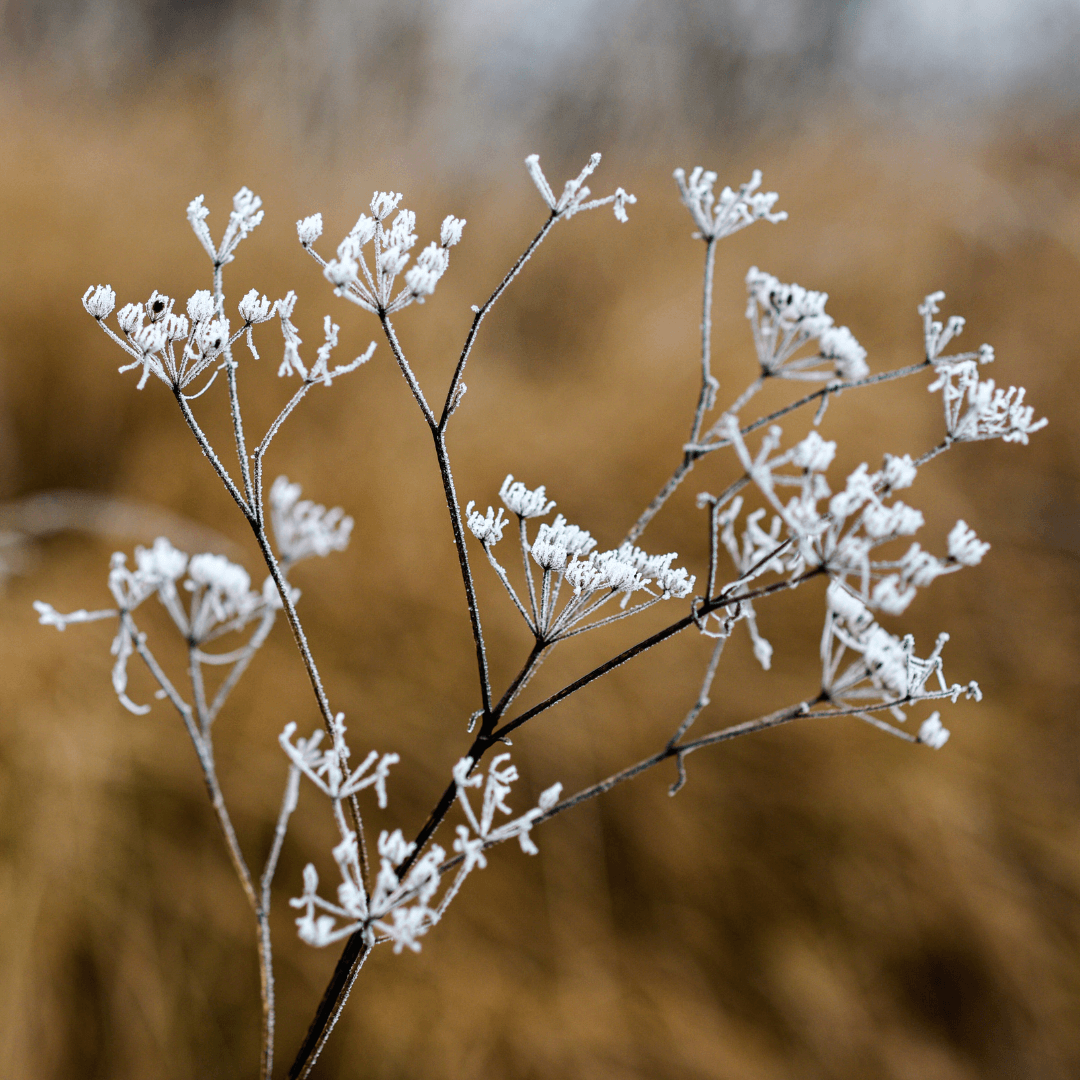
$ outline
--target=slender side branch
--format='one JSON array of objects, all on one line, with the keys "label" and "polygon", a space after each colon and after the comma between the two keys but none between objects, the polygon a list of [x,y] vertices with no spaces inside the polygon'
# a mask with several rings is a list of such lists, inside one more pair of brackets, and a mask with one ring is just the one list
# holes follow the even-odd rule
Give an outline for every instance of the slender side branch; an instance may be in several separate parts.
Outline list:
[{"label": "slender side branch", "polygon": [[198,424],[187,400],[179,387],[174,384],[173,392],[185,420],[196,439],[204,455],[209,461],[228,492],[241,510],[247,520],[252,521],[253,512],[242,495]]},{"label": "slender side branch", "polygon": [[703,283],[702,317],[701,326],[701,356],[702,384],[693,420],[689,442],[693,444],[698,441],[706,412],[712,407],[719,384],[711,372],[711,337],[712,327],[711,312],[713,293],[716,237],[708,237],[706,244],[706,256]]},{"label": "slender side branch", "polygon": [[384,311],[379,314],[380,322],[395,359],[426,421],[435,432],[441,432],[441,427],[436,422],[433,411],[428,404],[417,379],[403,352],[390,319]]},{"label": "slender side branch", "polygon": [[486,315],[542,242],[560,215],[557,211],[552,211],[539,232],[505,276],[485,303],[474,311],[474,318],[464,344],[449,387],[442,414],[438,423],[439,432],[444,431],[455,406],[455,400],[465,367],[481,323]]}]

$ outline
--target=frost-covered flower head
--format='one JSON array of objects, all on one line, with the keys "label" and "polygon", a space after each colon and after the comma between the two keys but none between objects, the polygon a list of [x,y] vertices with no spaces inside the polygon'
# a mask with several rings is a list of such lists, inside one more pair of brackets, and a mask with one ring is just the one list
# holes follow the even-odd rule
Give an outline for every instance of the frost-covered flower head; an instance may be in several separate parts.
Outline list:
[{"label": "frost-covered flower head", "polygon": [[81,301],[86,311],[98,320],[105,318],[111,313],[115,305],[116,295],[113,289],[108,285],[89,286]]},{"label": "frost-covered flower head", "polygon": [[188,566],[188,576],[185,586],[193,595],[191,621],[193,637],[201,638],[221,624],[244,624],[262,603],[262,595],[250,590],[250,577],[244,568],[231,562],[222,555],[204,553],[192,557]]},{"label": "frost-covered flower head", "polygon": [[494,545],[502,539],[504,527],[507,523],[503,508],[499,508],[498,515],[490,505],[485,516],[473,509],[475,502],[470,500],[466,508],[467,525],[471,532],[486,546]]},{"label": "frost-covered flower head", "polygon": [[264,214],[261,199],[247,188],[243,186],[233,198],[233,209],[220,245],[215,246],[205,220],[210,212],[204,204],[204,195],[197,196],[188,206],[187,215],[193,231],[217,269],[233,260],[235,251],[241,241],[262,222]]},{"label": "frost-covered flower head", "polygon": [[505,506],[512,512],[525,519],[546,516],[555,507],[556,502],[547,500],[545,488],[543,485],[534,490],[527,489],[522,482],[514,480],[512,474],[508,474],[499,490],[499,495]]},{"label": "frost-covered flower head", "polygon": [[[402,193],[375,192],[370,205],[371,215],[361,214],[356,224],[338,246],[336,258],[325,263],[310,246],[322,233],[322,219],[319,213],[296,222],[300,243],[323,265],[325,277],[335,286],[335,291],[369,312],[390,314],[431,295],[449,265],[449,249],[460,241],[465,221],[451,216],[445,218],[440,229],[440,239],[422,250],[411,268],[406,271],[410,251],[417,242],[414,212],[401,208],[388,228],[383,223],[399,205]],[[405,270],[405,287],[394,294],[395,280]]]},{"label": "frost-covered flower head", "polygon": [[[982,696],[976,683],[948,685],[943,674],[941,652],[950,635],[940,634],[931,655],[923,660],[916,655],[914,641],[910,635],[902,639],[888,632],[876,622],[865,604],[838,580],[833,580],[827,591],[828,612],[821,648],[823,667],[822,684],[834,704],[857,704],[872,698],[890,706],[890,710],[899,721],[905,719],[901,706],[914,701],[948,698],[955,702],[961,693],[978,701]],[[856,657],[845,667],[840,667],[849,653]],[[932,678],[936,685],[927,686]],[[934,745],[931,739],[922,740]]]},{"label": "frost-covered flower head", "polygon": [[[745,277],[748,294],[747,316],[751,324],[762,374],[797,380],[823,380],[837,377],[844,381],[855,381],[867,375],[866,352],[847,327],[836,327],[824,309],[829,296],[823,292],[808,290],[797,284],[784,284],[772,275],[752,266]],[[799,358],[795,355],[814,338],[820,343],[817,354]],[[823,370],[820,365],[824,360],[829,366]]]},{"label": "frost-covered flower head", "polygon": [[699,231],[694,236],[711,242],[732,234],[759,220],[777,223],[787,219],[786,211],[772,212],[778,197],[776,192],[759,192],[762,176],[760,170],[754,170],[750,180],[742,185],[737,192],[726,186],[717,198],[714,191],[717,174],[698,166],[693,169],[688,178],[682,168],[675,169],[674,175],[683,204],[689,211]]},{"label": "frost-covered flower head", "polygon": [[299,484],[290,483],[284,475],[274,480],[269,496],[274,533],[283,561],[288,565],[313,556],[326,557],[331,551],[343,551],[348,545],[354,522],[339,506],[330,510],[309,500],[301,500],[302,489]]},{"label": "frost-covered flower head", "polygon": [[936,364],[938,379],[927,388],[932,392],[942,390],[946,429],[950,441],[967,442],[999,438],[1007,442],[1027,443],[1030,435],[1047,425],[1046,417],[1035,421],[1033,407],[1024,404],[1025,392],[1023,388],[1010,387],[1006,390],[997,388],[993,379],[980,380],[977,360],[951,358],[948,362]]},{"label": "frost-covered flower head", "polygon": [[636,197],[619,186],[614,194],[603,198],[586,201],[591,193],[584,181],[596,170],[601,160],[601,153],[594,153],[577,177],[566,181],[562,194],[556,197],[540,166],[539,155],[531,154],[524,161],[531,178],[542,198],[552,212],[553,217],[568,218],[579,212],[607,205],[612,205],[616,219],[625,224],[628,220],[626,205],[636,203]]}]

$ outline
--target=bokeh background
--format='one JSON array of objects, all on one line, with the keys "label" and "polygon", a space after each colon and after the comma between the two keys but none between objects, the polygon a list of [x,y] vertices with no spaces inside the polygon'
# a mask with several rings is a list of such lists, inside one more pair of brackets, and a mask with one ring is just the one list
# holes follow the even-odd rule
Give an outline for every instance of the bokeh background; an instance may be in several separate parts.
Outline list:
[{"label": "bokeh background", "polygon": [[[162,704],[140,719],[119,707],[109,687],[109,627],[37,628],[30,602],[43,597],[62,610],[106,604],[107,555],[166,532],[186,550],[220,549],[258,573],[256,552],[160,384],[141,391],[77,301],[88,285],[108,280],[124,301],[207,286],[206,268],[182,212],[203,191],[218,232],[242,183],[264,197],[267,218],[228,270],[230,292],[298,290],[300,331],[313,349],[326,311],[342,324],[342,356],[356,355],[376,333],[372,322],[337,300],[295,242],[294,220],[322,209],[330,247],[380,187],[405,191],[425,237],[449,211],[469,222],[436,298],[401,315],[398,328],[429,395],[439,398],[471,314],[543,219],[520,161],[537,150],[555,184],[602,149],[595,189],[637,192],[629,226],[601,211],[560,227],[485,325],[451,437],[460,495],[487,505],[505,473],[548,486],[560,509],[612,545],[674,466],[693,406],[701,249],[675,196],[670,169],[701,162],[735,185],[760,166],[791,220],[756,226],[721,246],[717,271],[715,363],[728,399],[754,374],[741,279],[751,263],[831,294],[830,311],[864,342],[876,371],[920,358],[919,300],[942,287],[972,342],[996,345],[998,382],[1022,384],[1051,425],[1028,446],[960,446],[924,472],[911,498],[926,511],[923,545],[937,550],[959,516],[995,545],[981,567],[942,580],[900,619],[925,649],[948,628],[947,675],[981,681],[986,700],[947,711],[954,738],[940,754],[905,745],[854,721],[796,725],[697,755],[677,799],[662,769],[543,828],[535,859],[507,846],[471,882],[419,955],[375,954],[315,1075],[330,1078],[1040,1078],[1080,1075],[1080,736],[1077,719],[1080,270],[1080,7],[1072,0],[930,4],[921,0],[622,0],[176,3],[169,0],[8,0],[0,4],[0,516],[5,577],[0,624],[0,1074],[27,1079],[254,1076],[258,1027],[253,933],[180,724]],[[305,620],[330,691],[359,745],[400,752],[386,825],[416,830],[462,748],[475,696],[465,609],[428,437],[383,345],[370,365],[331,391],[315,390],[279,437],[269,466],[357,518],[349,552],[296,570]],[[557,778],[575,789],[654,750],[693,703],[708,644],[687,635],[553,711],[516,739],[520,806]],[[285,769],[274,737],[286,721],[318,722],[298,658],[280,626],[218,724],[218,760],[242,841],[253,862],[268,844]],[[821,597],[809,589],[758,609],[777,662],[764,676],[740,633],[730,646],[701,729],[748,719],[814,692]],[[336,957],[296,942],[287,903],[309,858],[328,874],[333,830],[326,808],[306,791],[284,852],[275,898],[281,1068],[297,1045]],[[925,379],[835,402],[822,430],[842,443],[835,471],[933,445],[942,423]],[[693,494],[722,486],[731,461],[705,461],[645,539],[702,569],[704,532]],[[483,565],[477,571],[497,680],[507,678],[528,643]],[[283,400],[272,327],[260,361],[241,366],[248,421],[257,430]],[[538,696],[623,647],[628,630],[562,647],[529,692]],[[218,387],[198,403],[208,431],[229,449]]]}]

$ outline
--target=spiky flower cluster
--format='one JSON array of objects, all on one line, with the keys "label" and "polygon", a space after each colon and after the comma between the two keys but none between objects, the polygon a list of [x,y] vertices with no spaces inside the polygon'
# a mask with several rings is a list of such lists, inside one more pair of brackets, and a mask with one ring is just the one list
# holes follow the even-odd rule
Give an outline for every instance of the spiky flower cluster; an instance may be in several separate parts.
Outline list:
[{"label": "spiky flower cluster", "polygon": [[[866,352],[847,327],[837,326],[825,310],[828,294],[805,289],[797,284],[784,284],[772,275],[752,267],[746,277],[748,296],[747,317],[751,323],[758,360],[763,375],[803,381],[839,379],[845,382],[852,382],[867,376]],[[817,339],[818,351],[812,355],[797,356],[804,346]]]},{"label": "spiky flower cluster", "polygon": [[[684,569],[671,567],[678,554],[648,555],[628,541],[609,551],[595,552],[597,543],[588,531],[568,522],[561,513],[550,523],[541,523],[533,540],[529,542],[526,521],[549,515],[557,503],[548,499],[544,485],[531,490],[508,474],[498,492],[506,508],[519,518],[518,534],[523,561],[528,609],[492,552],[508,523],[501,507],[497,515],[490,505],[485,515],[474,509],[474,501],[466,506],[467,527],[480,542],[490,563],[538,642],[554,642],[640,612],[660,600],[683,599],[691,593],[695,579]],[[600,609],[616,597],[621,597],[621,612],[591,621]],[[628,609],[627,603],[635,593],[646,593],[649,599]],[[558,606],[564,581],[573,592]],[[539,591],[531,564],[541,571]]]},{"label": "spiky flower cluster", "polygon": [[742,185],[737,192],[725,186],[719,196],[715,196],[714,187],[718,177],[716,173],[698,166],[692,170],[689,179],[681,168],[675,170],[674,175],[682,203],[690,213],[698,229],[694,237],[713,242],[730,235],[759,220],[778,223],[788,219],[785,211],[775,212],[772,209],[779,197],[776,192],[758,192],[763,177],[760,170],[754,170],[750,180]]},{"label": "spiky flower cluster", "polygon": [[[373,944],[380,940],[392,942],[395,952],[420,949],[420,939],[437,924],[473,869],[486,867],[485,849],[515,837],[528,855],[538,851],[529,834],[535,822],[555,805],[561,792],[561,783],[544,790],[536,806],[500,826],[495,824],[496,812],[513,815],[505,799],[519,775],[508,754],[494,756],[485,775],[473,771],[477,763],[470,758],[460,759],[453,769],[456,797],[467,822],[456,827],[455,850],[457,873],[439,897],[447,852],[436,843],[415,859],[416,845],[405,840],[400,830],[382,831],[377,842],[381,866],[369,894],[365,881],[357,835],[346,820],[340,804],[346,796],[369,786],[376,786],[380,807],[385,805],[385,772],[399,757],[371,752],[345,784],[336,762],[349,756],[343,740],[344,728],[339,715],[335,739],[337,753],[317,753],[321,731],[306,740],[291,741],[296,724],[289,724],[279,740],[294,764],[333,800],[341,841],[332,851],[341,876],[336,903],[318,895],[319,877],[312,863],[304,867],[302,895],[290,900],[291,906],[302,911],[296,922],[301,939],[320,948],[360,931]],[[475,812],[467,792],[478,787],[484,788],[479,815]]]},{"label": "spiky flower cluster", "polygon": [[[438,282],[449,266],[449,250],[460,241],[465,221],[449,215],[442,222],[439,241],[430,243],[417,257],[412,267],[406,270],[411,250],[417,242],[414,212],[400,208],[389,227],[383,224],[404,197],[401,193],[375,192],[370,205],[371,215],[361,214],[355,225],[337,247],[337,257],[326,262],[319,257],[312,246],[322,233],[322,215],[316,214],[297,222],[298,239],[323,267],[325,276],[335,287],[336,295],[345,297],[365,310],[374,313],[391,314],[415,302],[421,303],[434,292]],[[395,296],[395,281],[404,270],[404,285]],[[371,266],[366,251],[370,245]]]}]

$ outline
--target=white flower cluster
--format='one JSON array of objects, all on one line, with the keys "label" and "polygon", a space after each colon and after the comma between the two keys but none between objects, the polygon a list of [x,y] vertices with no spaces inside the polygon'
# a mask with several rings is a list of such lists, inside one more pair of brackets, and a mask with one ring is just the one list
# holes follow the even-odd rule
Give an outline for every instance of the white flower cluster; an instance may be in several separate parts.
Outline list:
[{"label": "white flower cluster", "polygon": [[[784,284],[772,275],[751,267],[746,277],[748,295],[747,317],[751,322],[758,359],[763,375],[807,381],[837,378],[848,383],[867,376],[866,352],[847,327],[835,326],[832,317],[825,312],[827,293],[808,290],[797,284]],[[806,344],[816,339],[819,347],[814,355],[795,357]]]},{"label": "white flower cluster", "polygon": [[[882,469],[870,474],[865,462],[847,477],[844,489],[833,496],[824,476],[837,447],[814,431],[788,451],[776,454],[782,432],[775,427],[768,430],[756,456],[751,457],[734,418],[728,417],[721,432],[732,442],[748,475],[777,511],[768,533],[758,524],[767,511],[761,509],[748,516],[741,548],[734,535],[734,523],[742,504],[737,497],[725,513],[723,539],[744,582],[767,571],[797,574],[819,566],[843,581],[852,576],[863,604],[889,614],[901,614],[915,597],[917,588],[928,586],[936,577],[979,562],[988,547],[960,520],[949,535],[949,557],[940,559],[914,543],[899,560],[875,560],[871,554],[879,547],[918,531],[924,522],[922,512],[890,496],[913,483],[918,469],[909,456],[886,456]],[[799,492],[784,502],[777,491],[782,486],[796,487]],[[795,466],[795,473],[779,471],[786,466]]]},{"label": "white flower cluster", "polygon": [[237,245],[263,221],[262,200],[247,188],[243,186],[233,198],[233,209],[220,245],[215,247],[205,220],[210,211],[204,204],[204,196],[200,195],[191,202],[187,209],[188,219],[195,234],[217,269],[232,261]]},{"label": "white flower cluster", "polygon": [[1035,421],[1033,408],[1024,404],[1025,390],[1011,386],[1008,390],[997,388],[993,379],[980,380],[978,366],[994,361],[994,350],[984,343],[978,351],[942,356],[943,349],[963,330],[965,320],[955,315],[944,324],[933,319],[945,294],[939,291],[928,296],[918,310],[924,321],[924,334],[927,360],[933,364],[938,378],[927,388],[932,392],[942,390],[946,430],[949,441],[978,441],[996,438],[1026,444],[1030,434],[1046,426],[1046,418]]},{"label": "white flower cluster", "polygon": [[787,219],[786,211],[772,212],[779,195],[774,192],[759,192],[762,176],[760,170],[754,170],[750,181],[741,185],[737,193],[726,185],[717,199],[714,189],[718,174],[699,166],[694,168],[688,178],[682,168],[675,169],[674,175],[683,204],[689,211],[698,229],[694,236],[712,242],[732,234],[759,220],[777,223]]},{"label": "white flower cluster", "polygon": [[319,750],[324,732],[317,729],[310,738],[291,741],[298,725],[289,722],[279,737],[279,743],[294,765],[328,797],[334,800],[345,799],[369,787],[375,788],[378,806],[385,809],[387,802],[386,784],[390,767],[401,760],[396,753],[380,754],[373,749],[356,769],[348,772],[348,760],[351,755],[345,736],[344,715],[339,713],[335,717],[332,746]]},{"label": "white flower cluster", "polygon": [[[920,700],[948,698],[955,702],[961,694],[979,701],[982,695],[976,683],[948,685],[943,675],[941,651],[948,638],[948,634],[940,634],[931,655],[924,660],[915,655],[913,638],[909,635],[902,639],[888,632],[877,623],[864,603],[839,580],[832,580],[827,591],[827,614],[821,649],[823,668],[822,686],[834,704],[847,707],[870,701],[892,705],[890,711],[901,722],[906,717],[900,705]],[[922,726],[918,740],[939,749],[949,736],[941,725],[939,715],[935,713]],[[840,666],[849,651],[857,657],[845,667]],[[927,688],[927,681],[936,678],[937,688]]]},{"label": "white flower cluster", "polygon": [[[300,938],[313,946],[324,946],[363,930],[372,944],[379,940],[394,942],[394,952],[420,949],[420,939],[440,920],[471,870],[486,867],[485,848],[516,837],[526,853],[538,853],[530,835],[534,823],[557,803],[562,787],[557,783],[542,793],[537,806],[501,826],[495,826],[495,813],[513,814],[505,800],[518,776],[516,767],[507,764],[510,754],[496,755],[489,764],[487,775],[469,773],[475,763],[463,757],[453,769],[456,794],[468,824],[457,825],[454,850],[461,856],[455,878],[438,899],[446,851],[434,843],[402,873],[398,869],[415,853],[415,845],[404,840],[401,830],[381,831],[378,842],[380,868],[369,896],[364,884],[356,834],[347,824],[340,805],[342,799],[367,786],[376,786],[380,806],[385,806],[385,777],[387,768],[398,760],[397,755],[370,754],[348,781],[335,761],[348,754],[339,717],[340,743],[335,731],[335,752],[317,753],[320,732],[308,740],[290,741],[296,725],[289,724],[280,740],[293,763],[333,800],[342,841],[332,851],[341,875],[336,904],[318,895],[319,875],[312,864],[304,868],[304,893],[289,903],[304,913],[296,921]],[[479,816],[468,798],[468,788],[485,787]],[[374,773],[366,772],[378,760]]]},{"label": "white flower cluster", "polygon": [[591,192],[584,182],[596,169],[601,162],[601,154],[595,152],[577,177],[566,181],[562,194],[557,198],[541,168],[538,154],[529,155],[525,160],[525,165],[534,184],[554,217],[569,218],[579,212],[612,205],[615,218],[624,224],[628,221],[625,205],[636,203],[636,197],[619,186],[614,194],[603,198],[587,201]]},{"label": "white flower cluster", "polygon": [[[128,303],[117,312],[116,319],[123,337],[115,333],[104,321],[115,305],[115,294],[110,286],[98,286],[89,288],[83,298],[83,306],[133,360],[119,369],[122,373],[140,367],[142,374],[138,385],[141,390],[152,373],[171,386],[184,388],[205,371],[231,343],[229,321],[218,313],[210,292],[198,291],[187,302],[188,315],[173,314],[175,300],[154,291],[145,304]],[[175,343],[187,341],[178,357]]]},{"label": "white flower cluster", "polygon": [[[280,599],[269,577],[261,593],[251,592],[248,572],[223,556],[206,553],[189,557],[174,547],[165,537],[158,537],[151,548],[135,547],[135,569],[130,568],[123,552],[112,555],[108,584],[118,609],[95,612],[80,611],[64,615],[42,601],[34,602],[41,624],[64,629],[67,624],[120,616],[120,624],[111,649],[115,659],[112,675],[113,686],[122,704],[136,714],[145,714],[150,708],[134,704],[127,695],[127,665],[135,649],[135,631],[129,616],[148,598],[156,594],[184,639],[199,646],[231,631],[241,630],[254,619],[273,615],[280,606]],[[192,595],[186,611],[177,585],[182,581],[183,589]]]},{"label": "white flower cluster", "polygon": [[[317,351],[317,359],[309,371],[299,353],[301,339],[291,319],[297,296],[291,290],[285,298],[272,302],[252,288],[237,305],[243,325],[234,333],[224,312],[224,302],[216,272],[233,259],[236,246],[262,219],[261,200],[244,187],[234,198],[234,210],[221,245],[214,247],[204,220],[208,213],[201,196],[188,206],[188,216],[196,235],[214,262],[217,293],[199,289],[187,300],[186,315],[174,315],[175,300],[155,291],[144,304],[127,303],[116,314],[122,338],[104,322],[115,306],[115,293],[108,284],[89,288],[83,296],[83,305],[110,337],[134,359],[119,369],[121,373],[141,367],[140,390],[152,374],[175,389],[184,390],[219,359],[230,356],[230,348],[242,334],[254,358],[259,359],[252,333],[253,327],[279,316],[285,345],[284,359],[278,373],[282,376],[298,373],[303,380],[330,385],[334,378],[352,371],[372,357],[375,343],[348,365],[328,367],[339,329],[327,315],[324,321],[325,342]],[[177,342],[186,342],[178,354]]]},{"label": "white flower cluster", "polygon": [[[518,516],[521,526],[519,533],[527,579],[531,613],[526,609],[491,550],[502,538],[507,521],[489,505],[486,516],[475,510],[473,501],[466,506],[467,526],[480,542],[504,586],[534,633],[550,642],[578,632],[571,629],[594,614],[613,597],[621,594],[623,609],[633,593],[646,592],[651,598],[646,604],[663,599],[688,597],[696,580],[684,569],[671,567],[678,554],[649,555],[628,542],[606,552],[595,552],[597,544],[588,531],[568,522],[561,513],[551,523],[541,523],[530,545],[525,528],[526,520],[547,516],[557,504],[547,498],[544,485],[531,490],[508,474],[499,491],[506,508]],[[543,574],[538,598],[529,562],[530,558]],[[557,605],[564,580],[573,591],[560,610]],[[615,615],[580,629],[589,629],[623,616]]]},{"label": "white flower cluster", "polygon": [[342,551],[347,547],[354,523],[339,506],[329,510],[311,501],[301,499],[302,489],[299,484],[290,483],[286,476],[278,476],[272,485],[269,495],[273,528],[279,551],[284,562],[290,564],[312,556],[326,557],[331,551]]},{"label": "white flower cluster", "polygon": [[[400,209],[388,228],[383,223],[397,207],[403,197],[401,193],[375,192],[370,206],[371,216],[361,214],[356,224],[338,246],[336,258],[324,263],[311,247],[322,233],[321,213],[297,222],[300,243],[323,265],[325,277],[335,286],[335,291],[371,313],[391,314],[415,302],[421,303],[434,292],[437,284],[449,265],[449,249],[460,241],[465,221],[448,215],[442,223],[439,242],[431,242],[417,257],[412,267],[406,271],[410,251],[416,243],[415,214],[408,209]],[[395,279],[404,271],[404,284],[395,297]],[[372,267],[368,263],[365,249],[371,244]]]}]

